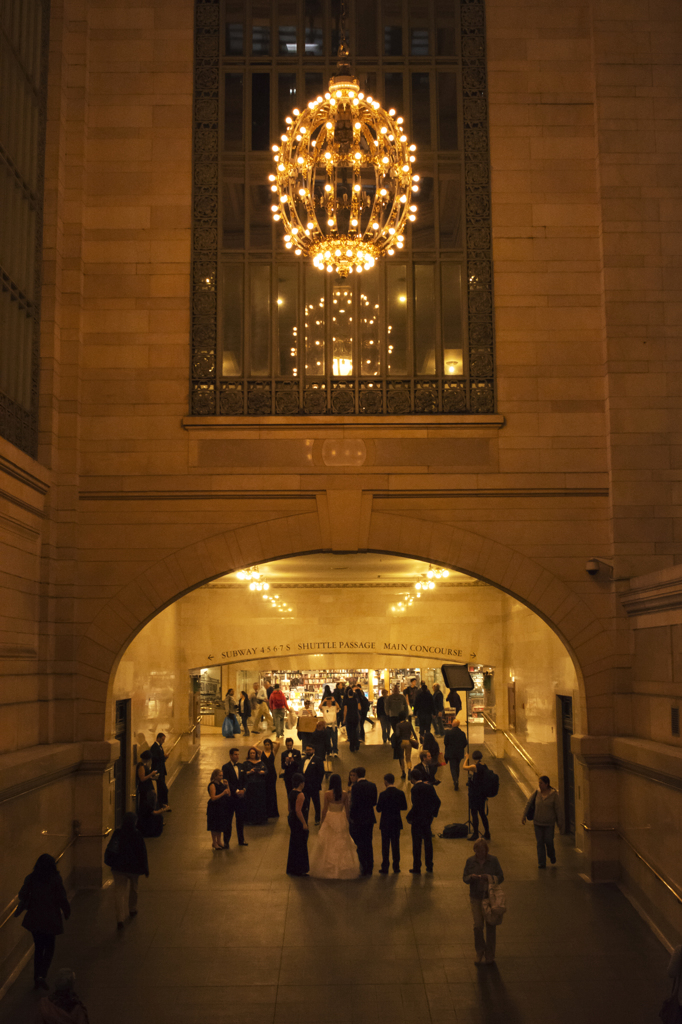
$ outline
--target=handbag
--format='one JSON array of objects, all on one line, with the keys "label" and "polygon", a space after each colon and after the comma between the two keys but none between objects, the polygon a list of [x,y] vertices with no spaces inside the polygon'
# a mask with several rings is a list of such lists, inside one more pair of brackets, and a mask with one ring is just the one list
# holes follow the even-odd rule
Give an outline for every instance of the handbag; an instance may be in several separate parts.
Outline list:
[{"label": "handbag", "polygon": [[411,747],[414,749],[418,749],[419,744],[417,740],[411,737],[410,740]]},{"label": "handbag", "polygon": [[532,801],[526,813],[526,820],[530,821],[534,820],[535,809],[537,796],[537,789],[532,797]]},{"label": "handbag", "polygon": [[222,729],[222,734],[224,738],[232,738],[234,734],[234,729],[232,719],[228,716],[226,716],[223,722]]},{"label": "handbag", "polygon": [[501,924],[507,909],[506,904],[506,897],[499,884],[492,882],[492,876],[488,876],[489,881],[488,890],[488,895],[482,901],[482,907],[484,916],[487,923],[494,926]]}]

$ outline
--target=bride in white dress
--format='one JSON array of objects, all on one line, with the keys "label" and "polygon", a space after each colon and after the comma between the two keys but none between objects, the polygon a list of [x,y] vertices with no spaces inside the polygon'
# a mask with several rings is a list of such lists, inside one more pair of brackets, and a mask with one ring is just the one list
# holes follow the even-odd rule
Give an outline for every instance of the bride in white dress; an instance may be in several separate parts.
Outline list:
[{"label": "bride in white dress", "polygon": [[349,812],[350,794],[343,791],[341,777],[336,773],[330,777],[328,790],[324,795],[324,804],[321,817],[321,825],[316,842],[310,857],[309,875],[313,877],[332,879],[349,879],[358,877],[360,869],[356,848],[349,832]]}]

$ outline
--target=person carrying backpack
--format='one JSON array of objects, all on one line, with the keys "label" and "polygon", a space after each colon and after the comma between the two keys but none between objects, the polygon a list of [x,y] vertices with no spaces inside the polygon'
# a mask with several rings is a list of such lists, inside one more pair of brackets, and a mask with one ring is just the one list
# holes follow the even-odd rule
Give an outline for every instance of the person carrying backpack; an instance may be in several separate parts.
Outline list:
[{"label": "person carrying backpack", "polygon": [[467,838],[473,842],[479,837],[479,814],[484,830],[483,838],[487,840],[491,839],[488,818],[486,812],[486,802],[488,798],[497,794],[499,783],[498,776],[485,765],[482,753],[476,749],[472,756],[472,760],[466,759],[463,766],[465,770],[469,772],[469,805],[473,828],[473,834]]}]

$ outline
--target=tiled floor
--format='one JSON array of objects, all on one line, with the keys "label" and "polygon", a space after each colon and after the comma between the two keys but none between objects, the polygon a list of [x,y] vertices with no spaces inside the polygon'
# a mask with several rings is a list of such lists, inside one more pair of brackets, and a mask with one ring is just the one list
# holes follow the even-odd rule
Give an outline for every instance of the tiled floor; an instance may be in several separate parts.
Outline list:
[{"label": "tiled floor", "polygon": [[[163,837],[149,841],[150,879],[141,881],[140,913],[121,933],[116,930],[112,888],[78,893],[65,936],[59,939],[53,968],[72,965],[92,1024],[298,1024],[579,1024],[647,1024],[654,1021],[666,989],[667,954],[615,886],[590,886],[578,878],[570,840],[560,840],[557,868],[537,871],[532,827],[521,827],[522,796],[500,763],[501,793],[491,803],[492,848],[505,870],[509,912],[498,932],[498,963],[491,967],[475,967],[468,894],[460,875],[472,845],[463,840],[435,840],[435,875],[410,876],[409,829],[403,835],[403,873],[340,883],[285,876],[288,831],[285,818],[247,831],[248,846],[214,854],[205,827],[206,787],[211,769],[226,760],[228,741],[207,736],[193,764],[185,768],[171,791],[173,811]],[[31,1024],[36,1011],[30,964],[0,1005],[0,1024]],[[389,748],[380,746],[370,732],[368,745],[352,758],[342,744],[342,772],[361,762],[377,784],[392,765]],[[437,826],[466,819],[464,791],[455,795],[446,769],[439,791],[443,806]],[[286,807],[281,787],[280,812]]]}]

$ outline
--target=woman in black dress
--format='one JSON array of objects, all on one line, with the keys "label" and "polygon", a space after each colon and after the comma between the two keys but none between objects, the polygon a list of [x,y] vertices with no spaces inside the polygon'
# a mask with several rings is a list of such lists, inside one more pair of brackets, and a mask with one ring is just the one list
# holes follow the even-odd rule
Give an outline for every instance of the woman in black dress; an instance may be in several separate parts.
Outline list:
[{"label": "woman in black dress", "polygon": [[277,794],[277,772],[275,764],[275,757],[280,745],[279,741],[274,743],[268,738],[256,744],[256,748],[262,751],[261,756],[261,760],[266,770],[266,810],[268,818],[274,818],[279,817]]},{"label": "woman in black dress", "polygon": [[267,822],[266,785],[266,768],[261,759],[260,751],[255,747],[249,749],[247,758],[243,765],[246,776],[245,815],[245,825],[259,825]]},{"label": "woman in black dress", "polygon": [[356,692],[351,688],[345,698],[343,724],[345,725],[351,753],[359,750],[360,746],[360,737],[359,733],[360,723],[360,705]]},{"label": "woman in black dress", "polygon": [[152,770],[151,766],[152,760],[151,750],[146,750],[141,753],[136,772],[137,776],[138,804],[138,813],[144,808],[150,808],[152,811],[156,809],[157,798],[154,783],[158,777],[158,772]]},{"label": "woman in black dress", "polygon": [[230,791],[223,778],[222,769],[218,768],[212,771],[210,782],[208,786],[209,799],[207,805],[207,830],[211,832],[213,849],[218,850],[225,848],[221,838],[222,834],[226,831],[227,819],[227,802],[230,797]]},{"label": "woman in black dress", "polygon": [[291,875],[303,876],[308,874],[309,868],[309,863],[307,846],[309,833],[307,824],[303,811],[305,800],[303,790],[305,782],[303,775],[299,773],[295,773],[292,779],[292,788],[288,795],[288,802],[289,808],[288,821],[290,829],[290,839],[286,872]]},{"label": "woman in black dress", "polygon": [[70,907],[61,877],[54,858],[46,853],[37,858],[32,874],[27,875],[19,893],[19,903],[14,914],[15,918],[25,911],[25,916],[21,926],[31,932],[34,940],[34,988],[49,989],[46,978],[54,953],[56,935],[64,933],[62,918],[68,919],[70,915]]}]

